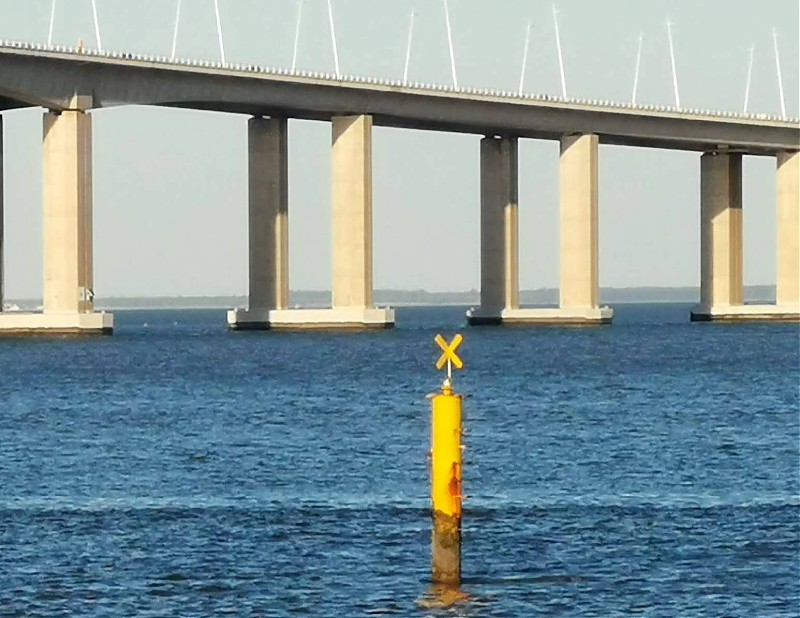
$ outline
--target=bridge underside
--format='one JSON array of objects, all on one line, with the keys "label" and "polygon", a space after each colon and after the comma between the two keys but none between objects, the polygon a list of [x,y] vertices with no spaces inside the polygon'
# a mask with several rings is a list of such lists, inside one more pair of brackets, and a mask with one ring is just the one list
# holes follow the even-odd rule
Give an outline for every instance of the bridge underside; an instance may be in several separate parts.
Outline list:
[{"label": "bridge underside", "polygon": [[[483,122],[478,119],[460,123],[456,118],[439,118],[435,119],[411,118],[402,115],[377,114],[373,116],[374,126],[437,132],[450,132],[506,138],[522,138],[559,141],[565,132],[557,130],[560,123],[554,123],[549,129],[546,122],[539,122],[540,126],[522,127],[509,123],[505,126]],[[673,137],[663,137],[596,132],[600,144],[621,146],[704,152],[720,150],[755,156],[776,156],[776,145],[764,145],[753,142],[729,144],[721,140],[690,138],[683,140]],[[300,109],[251,103],[226,103],[211,101],[182,101],[159,103],[141,103],[137,105],[231,113],[259,117],[287,118],[329,122],[341,114],[309,109]],[[30,107],[40,107],[58,109],[62,104],[43,101],[24,100],[0,95],[0,111]]]},{"label": "bridge underside", "polygon": [[19,103],[11,99],[1,96],[0,97],[0,111],[12,109],[19,107]]},{"label": "bridge underside", "polygon": [[[500,122],[489,122],[489,116],[478,113],[466,120],[461,120],[457,117],[410,117],[402,114],[376,113],[372,115],[374,126],[400,129],[456,133],[505,138],[515,138],[559,141],[565,135],[573,132],[560,129],[564,122],[540,111],[536,120],[523,123],[515,121],[514,114],[520,110],[509,110],[509,115]],[[774,156],[779,149],[773,144],[760,144],[755,140],[744,139],[732,144],[725,141],[720,136],[694,137],[688,135],[684,137],[628,134],[596,131],[600,144],[607,145],[687,151],[700,153],[718,150],[722,150],[755,156]],[[153,104],[162,107],[230,113],[259,117],[285,118],[329,122],[339,116],[360,113],[353,111],[334,113],[312,109],[301,109],[252,103],[227,103],[208,101],[183,101]],[[625,123],[625,119],[620,119],[620,125]],[[584,134],[582,130],[574,134]]]},{"label": "bridge underside", "polygon": [[0,111],[3,111],[27,107],[31,107],[33,105],[31,103],[23,101],[0,94]]}]

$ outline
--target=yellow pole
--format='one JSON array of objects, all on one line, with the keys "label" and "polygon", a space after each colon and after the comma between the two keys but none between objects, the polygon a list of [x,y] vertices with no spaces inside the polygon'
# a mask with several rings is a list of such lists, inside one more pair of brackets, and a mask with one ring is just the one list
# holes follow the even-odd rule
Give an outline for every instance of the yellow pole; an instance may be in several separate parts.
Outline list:
[{"label": "yellow pole", "polygon": [[462,396],[453,392],[449,376],[442,388],[442,392],[433,396],[432,403],[432,448],[431,452],[432,484],[431,490],[433,527],[432,540],[432,578],[435,583],[458,585],[461,580],[461,535],[462,501]]}]

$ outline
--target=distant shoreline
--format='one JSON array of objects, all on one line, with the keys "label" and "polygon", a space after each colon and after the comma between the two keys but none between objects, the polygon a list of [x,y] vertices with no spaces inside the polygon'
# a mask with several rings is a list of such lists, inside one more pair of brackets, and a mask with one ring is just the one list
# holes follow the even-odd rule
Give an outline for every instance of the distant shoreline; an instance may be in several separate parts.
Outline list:
[{"label": "distant shoreline", "polygon": [[[96,309],[227,309],[247,306],[247,296],[232,295],[228,296],[136,297],[100,297],[96,299]],[[410,307],[415,306],[477,306],[480,301],[479,292],[475,290],[456,292],[431,292],[423,290],[375,290],[374,301],[376,306]],[[650,303],[695,303],[699,301],[699,287],[633,287],[629,288],[601,288],[601,304]],[[313,308],[330,306],[330,291],[291,291],[291,306]],[[558,306],[558,289],[546,288],[534,290],[524,290],[520,292],[521,305]],[[745,287],[745,301],[752,301],[775,302],[775,287],[771,285],[756,285]],[[4,302],[6,307],[28,311],[41,309],[42,299],[8,299]]]}]

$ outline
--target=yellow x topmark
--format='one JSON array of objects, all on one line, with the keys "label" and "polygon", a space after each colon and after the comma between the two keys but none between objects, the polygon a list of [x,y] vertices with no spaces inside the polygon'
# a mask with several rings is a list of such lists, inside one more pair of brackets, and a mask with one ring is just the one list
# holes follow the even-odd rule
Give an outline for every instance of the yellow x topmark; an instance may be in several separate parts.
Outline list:
[{"label": "yellow x topmark", "polygon": [[447,363],[449,360],[457,369],[462,369],[464,365],[463,362],[456,353],[456,351],[463,341],[463,337],[461,334],[457,334],[453,339],[451,343],[448,343],[446,339],[439,334],[436,334],[435,341],[443,351],[442,354],[436,363],[436,368],[441,370]]}]

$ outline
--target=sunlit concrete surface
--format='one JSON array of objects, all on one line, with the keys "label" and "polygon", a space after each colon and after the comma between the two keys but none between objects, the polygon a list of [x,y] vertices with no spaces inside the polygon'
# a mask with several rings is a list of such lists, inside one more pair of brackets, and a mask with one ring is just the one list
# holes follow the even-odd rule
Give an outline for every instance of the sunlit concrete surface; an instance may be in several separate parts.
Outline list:
[{"label": "sunlit concrete surface", "polygon": [[93,308],[92,291],[93,285],[92,200],[92,142],[91,117],[82,110],[65,110],[59,114],[49,113],[44,114],[44,189],[43,193],[44,209],[43,227],[44,265],[44,313],[76,312],[81,313],[91,312]]},{"label": "sunlit concrete surface", "polygon": [[713,321],[718,322],[770,321],[789,322],[800,322],[800,304],[790,305],[781,305],[756,304],[752,305],[717,305],[710,308],[701,306],[693,310],[691,314],[692,321],[699,322]]},{"label": "sunlit concrete surface", "polygon": [[52,313],[48,314],[38,313],[4,312],[0,314],[0,336],[7,335],[29,335],[33,334],[54,335],[85,335],[108,334],[113,333],[114,323],[113,314],[104,312],[86,313]]},{"label": "sunlit concrete surface", "polygon": [[777,258],[776,301],[778,305],[788,305],[797,307],[800,303],[800,152],[779,153],[777,157],[776,181],[777,185]]},{"label": "sunlit concrete surface", "polygon": [[383,308],[340,307],[327,309],[289,309],[254,312],[238,309],[228,311],[228,324],[232,330],[319,330],[371,330],[393,328],[395,321],[395,313],[393,309]]},{"label": "sunlit concrete surface", "polygon": [[373,247],[372,130],[373,122],[371,116],[339,116],[332,120],[332,236],[333,253],[332,306],[336,308],[370,308],[373,304]]},{"label": "sunlit concrete surface", "polygon": [[599,305],[599,253],[598,174],[599,140],[597,135],[567,136],[561,139],[560,177],[560,308],[571,308],[596,309]]},{"label": "sunlit concrete surface", "polygon": [[605,324],[611,324],[613,319],[613,310],[609,307],[584,307],[567,307],[563,308],[533,308],[505,309],[501,311],[499,316],[494,314],[488,315],[482,315],[479,310],[470,310],[467,314],[468,323],[472,325],[509,325],[574,326],[595,326]]}]

